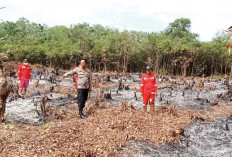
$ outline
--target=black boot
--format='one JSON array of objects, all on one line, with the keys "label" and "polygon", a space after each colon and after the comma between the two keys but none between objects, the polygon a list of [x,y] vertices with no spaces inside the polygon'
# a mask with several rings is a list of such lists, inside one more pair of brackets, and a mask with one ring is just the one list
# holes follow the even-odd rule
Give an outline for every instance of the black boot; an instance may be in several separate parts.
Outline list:
[{"label": "black boot", "polygon": [[80,118],[82,119],[86,119],[87,117],[82,113],[80,113]]}]

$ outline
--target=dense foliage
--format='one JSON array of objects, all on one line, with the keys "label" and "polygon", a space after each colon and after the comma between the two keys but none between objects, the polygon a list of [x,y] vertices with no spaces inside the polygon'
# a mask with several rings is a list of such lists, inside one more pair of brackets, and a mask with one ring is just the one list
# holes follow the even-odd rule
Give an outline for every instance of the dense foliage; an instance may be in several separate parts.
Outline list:
[{"label": "dense foliage", "polygon": [[136,72],[144,71],[144,67],[149,64],[153,66],[156,73],[161,73],[186,76],[193,75],[203,75],[228,74],[231,70],[230,56],[225,47],[229,42],[229,38],[227,34],[223,33],[217,34],[213,40],[209,42],[201,42],[197,34],[191,33],[191,21],[186,18],[177,19],[168,26],[164,31],[157,33],[149,33],[133,31],[120,31],[116,29],[95,25],[91,26],[87,23],[72,25],[68,28],[64,26],[59,26],[51,27],[31,22],[24,18],[22,18],[15,22],[4,21],[0,23],[0,53],[7,55],[9,60],[21,61],[27,57],[31,63],[38,63],[48,66],[67,69],[75,66],[80,58],[85,58],[89,60],[89,65],[93,71],[105,71]]}]

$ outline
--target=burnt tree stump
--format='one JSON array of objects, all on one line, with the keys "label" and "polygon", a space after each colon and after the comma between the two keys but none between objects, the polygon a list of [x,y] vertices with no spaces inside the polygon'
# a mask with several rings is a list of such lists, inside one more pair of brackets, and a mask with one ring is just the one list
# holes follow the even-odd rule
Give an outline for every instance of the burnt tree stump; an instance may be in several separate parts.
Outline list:
[{"label": "burnt tree stump", "polygon": [[125,90],[129,90],[129,85],[125,85],[124,88]]},{"label": "burnt tree stump", "polygon": [[[36,106],[36,111],[39,116],[42,115],[44,117],[48,116],[47,115],[46,106],[48,99],[48,98],[46,95],[38,98],[33,98],[32,103],[34,103],[35,108]],[[38,109],[39,107],[41,111],[41,114]]]},{"label": "burnt tree stump", "polygon": [[107,75],[106,77],[106,81],[109,82],[111,81],[110,75]]},{"label": "burnt tree stump", "polygon": [[134,90],[134,96],[135,100],[138,100],[136,92]]},{"label": "burnt tree stump", "polygon": [[117,80],[119,81],[119,83],[118,90],[122,90],[123,88],[122,79]]},{"label": "burnt tree stump", "polygon": [[111,92],[110,90],[109,93],[104,94],[104,97],[107,99],[112,99]]}]

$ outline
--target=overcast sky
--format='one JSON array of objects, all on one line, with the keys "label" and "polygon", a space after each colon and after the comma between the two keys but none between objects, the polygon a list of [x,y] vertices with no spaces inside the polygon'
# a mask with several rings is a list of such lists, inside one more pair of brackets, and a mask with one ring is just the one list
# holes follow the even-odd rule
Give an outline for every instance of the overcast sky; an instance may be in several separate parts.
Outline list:
[{"label": "overcast sky", "polygon": [[184,17],[185,18],[190,18],[192,24],[191,31],[199,34],[202,41],[210,41],[218,31],[222,31],[232,25],[232,0],[0,0],[0,7],[4,6],[6,8],[0,10],[0,19],[4,21],[15,21],[21,17],[24,17],[33,22],[44,24],[49,26],[62,25],[68,26],[79,23],[86,22],[92,24],[98,24],[115,28],[140,31],[151,32],[158,32],[164,30],[168,25],[171,22],[178,18]]}]

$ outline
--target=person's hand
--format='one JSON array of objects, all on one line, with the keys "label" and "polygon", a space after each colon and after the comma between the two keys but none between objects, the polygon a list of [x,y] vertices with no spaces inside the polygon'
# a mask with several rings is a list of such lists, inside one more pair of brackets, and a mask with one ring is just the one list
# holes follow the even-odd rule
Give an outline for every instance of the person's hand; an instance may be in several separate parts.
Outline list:
[{"label": "person's hand", "polygon": [[150,93],[154,95],[154,97],[156,97],[157,93],[153,92]]}]

